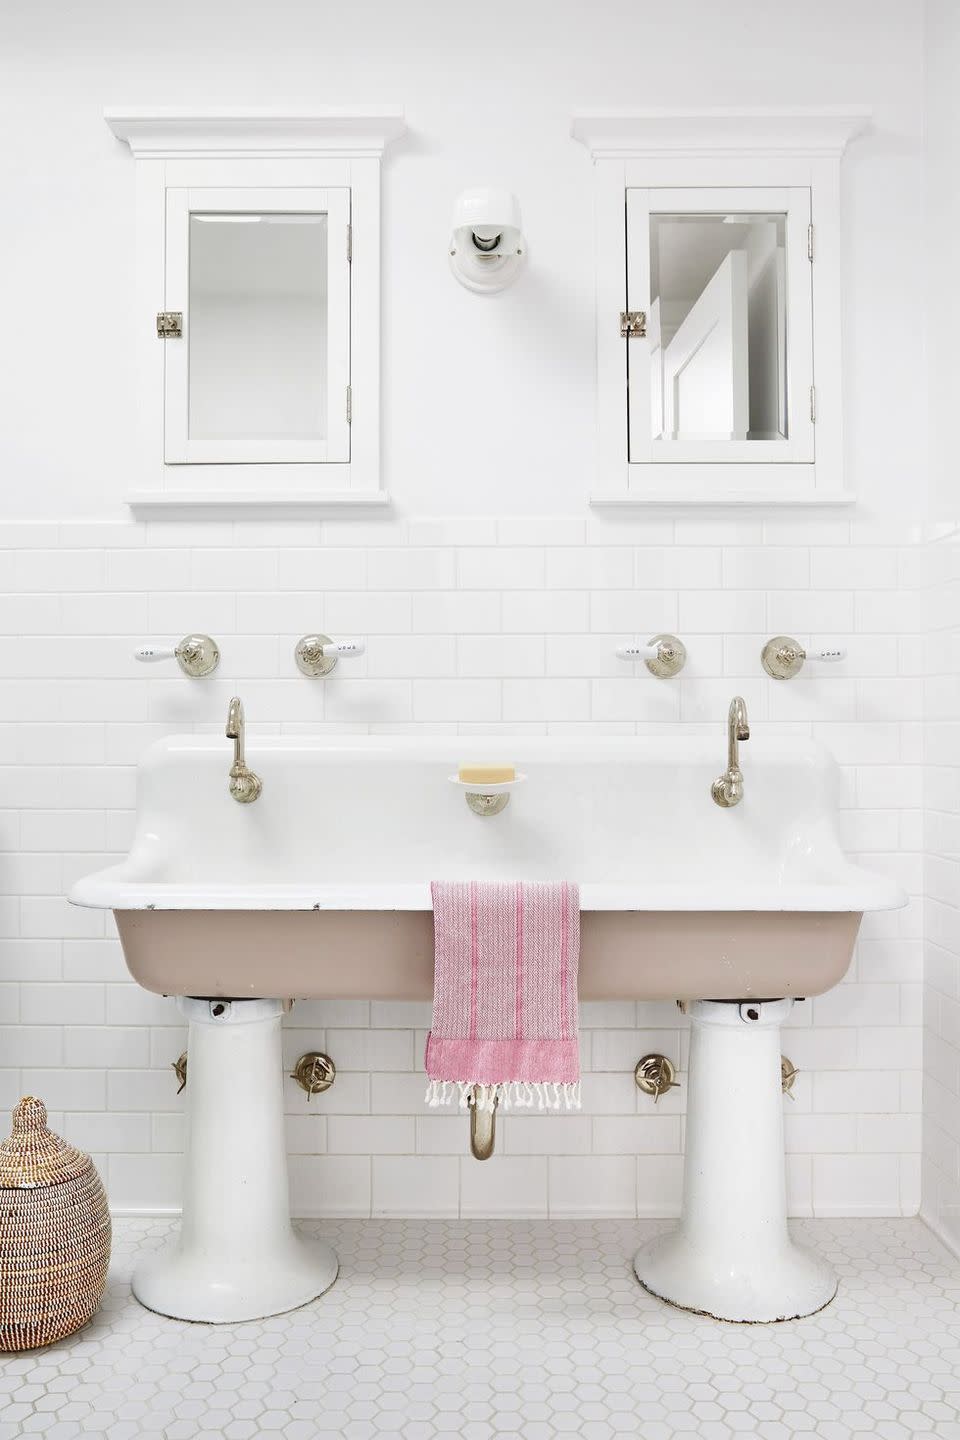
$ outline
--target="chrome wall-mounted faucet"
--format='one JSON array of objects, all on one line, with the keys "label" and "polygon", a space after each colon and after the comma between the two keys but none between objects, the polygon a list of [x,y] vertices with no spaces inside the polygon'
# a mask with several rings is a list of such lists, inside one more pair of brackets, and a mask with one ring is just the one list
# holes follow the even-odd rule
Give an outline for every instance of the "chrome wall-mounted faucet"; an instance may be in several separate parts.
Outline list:
[{"label": "chrome wall-mounted faucet", "polygon": [[726,771],[714,781],[711,787],[711,794],[715,803],[724,808],[736,806],[743,799],[744,779],[739,764],[739,742],[750,740],[750,732],[746,707],[742,697],[736,695],[731,702],[728,713],[728,761]]},{"label": "chrome wall-mounted faucet", "polygon": [[245,729],[243,706],[239,697],[234,696],[230,702],[226,727],[226,737],[234,741],[234,761],[229,773],[229,792],[232,798],[239,803],[247,804],[258,800],[262,790],[262,783],[259,777],[246,766],[244,749]]}]

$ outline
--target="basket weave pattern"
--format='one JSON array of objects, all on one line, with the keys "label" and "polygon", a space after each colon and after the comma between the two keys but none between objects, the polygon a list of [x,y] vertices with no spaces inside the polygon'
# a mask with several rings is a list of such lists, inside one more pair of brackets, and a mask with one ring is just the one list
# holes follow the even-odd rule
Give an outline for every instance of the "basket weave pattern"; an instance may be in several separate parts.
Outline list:
[{"label": "basket weave pattern", "polygon": [[39,1099],[24,1097],[14,1111],[12,1135],[0,1145],[0,1351],[17,1351],[45,1346],[68,1335],[86,1323],[96,1311],[104,1288],[110,1256],[111,1226],[105,1191],[90,1157],[46,1128],[46,1108]]}]

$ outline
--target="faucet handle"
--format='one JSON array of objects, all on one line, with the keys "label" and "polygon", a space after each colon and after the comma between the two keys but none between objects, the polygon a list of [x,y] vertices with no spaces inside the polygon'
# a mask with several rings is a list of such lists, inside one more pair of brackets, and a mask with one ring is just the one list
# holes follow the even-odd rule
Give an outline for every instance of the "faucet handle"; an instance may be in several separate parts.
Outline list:
[{"label": "faucet handle", "polygon": [[326,676],[334,669],[340,657],[354,657],[364,654],[366,644],[356,639],[334,641],[327,635],[320,633],[303,636],[297,644],[295,651],[296,664],[301,673],[309,677]]},{"label": "faucet handle", "polygon": [[630,661],[643,660],[649,672],[658,678],[671,678],[677,675],[684,667],[687,657],[686,647],[677,637],[666,633],[660,633],[652,637],[646,644],[625,644],[616,647],[616,657]]},{"label": "faucet handle", "polygon": [[846,658],[846,649],[842,647],[823,647],[809,652],[796,640],[791,637],[779,635],[767,641],[761,652],[762,665],[767,674],[773,679],[789,679],[798,674],[807,660],[816,662],[835,663]]},{"label": "faucet handle", "polygon": [[185,636],[174,646],[164,646],[149,642],[138,647],[134,652],[134,659],[146,663],[155,663],[176,658],[182,672],[191,678],[202,678],[212,673],[220,663],[220,651],[215,641],[208,635],[197,633]]}]

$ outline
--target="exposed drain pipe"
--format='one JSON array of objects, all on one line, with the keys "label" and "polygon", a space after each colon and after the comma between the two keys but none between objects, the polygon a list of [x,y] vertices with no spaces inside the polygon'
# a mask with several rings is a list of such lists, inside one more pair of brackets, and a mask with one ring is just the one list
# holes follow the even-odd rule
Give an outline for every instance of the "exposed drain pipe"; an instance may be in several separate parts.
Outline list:
[{"label": "exposed drain pipe", "polygon": [[496,1094],[490,1102],[484,1093],[488,1087],[475,1085],[468,1099],[470,1111],[470,1146],[472,1155],[478,1160],[488,1160],[494,1152],[496,1133],[496,1112],[500,1099]]}]

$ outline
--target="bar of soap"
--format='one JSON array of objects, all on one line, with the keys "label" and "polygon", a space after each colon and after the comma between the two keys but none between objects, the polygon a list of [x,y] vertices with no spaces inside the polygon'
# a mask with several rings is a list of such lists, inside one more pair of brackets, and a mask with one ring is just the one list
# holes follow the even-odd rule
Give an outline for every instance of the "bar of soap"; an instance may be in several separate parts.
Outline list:
[{"label": "bar of soap", "polygon": [[459,767],[458,777],[461,782],[475,784],[491,784],[509,782],[515,780],[516,776],[515,766],[509,765],[498,765],[464,764]]}]

